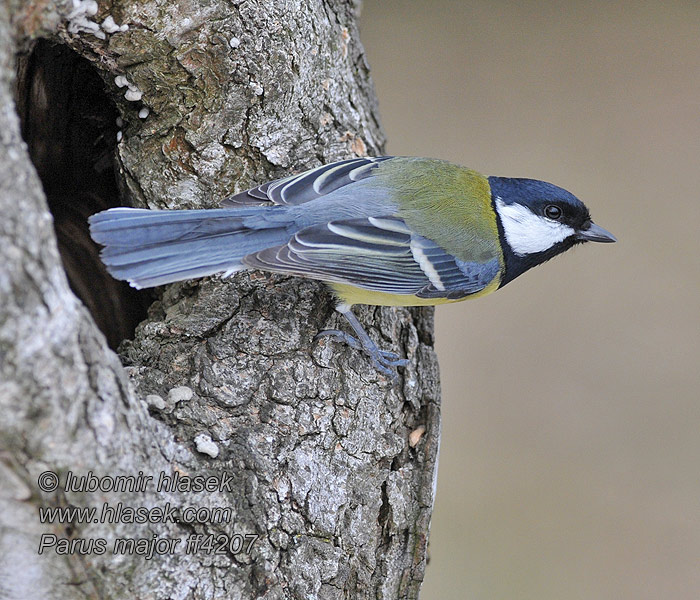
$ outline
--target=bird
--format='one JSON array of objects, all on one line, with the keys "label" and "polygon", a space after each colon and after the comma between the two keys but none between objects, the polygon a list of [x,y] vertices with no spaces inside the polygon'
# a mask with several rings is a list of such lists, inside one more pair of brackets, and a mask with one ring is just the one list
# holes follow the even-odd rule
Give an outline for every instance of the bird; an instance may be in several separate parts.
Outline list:
[{"label": "bird", "polygon": [[485,176],[476,171],[440,159],[382,156],[352,158],[324,165],[263,184],[226,198],[217,209],[157,210],[119,207],[96,213],[89,218],[91,237],[103,247],[100,256],[110,275],[139,289],[218,274],[226,278],[241,270],[256,269],[319,280],[327,284],[337,299],[336,310],[345,317],[356,335],[335,329],[321,331],[316,337],[330,336],[365,352],[377,370],[395,379],[397,368],[409,362],[393,351],[379,349],[351,310],[354,304],[397,306],[437,305],[483,296],[497,290],[530,269],[584,242],[616,242],[614,235],[592,222],[588,208],[575,195],[553,184],[534,179]]}]

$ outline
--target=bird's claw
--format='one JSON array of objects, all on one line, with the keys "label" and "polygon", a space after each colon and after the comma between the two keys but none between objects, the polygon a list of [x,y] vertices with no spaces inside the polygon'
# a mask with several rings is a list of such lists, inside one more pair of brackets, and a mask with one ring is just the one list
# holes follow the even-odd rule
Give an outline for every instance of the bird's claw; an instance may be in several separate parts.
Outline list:
[{"label": "bird's claw", "polygon": [[337,340],[345,343],[354,349],[364,349],[359,340],[353,336],[340,330],[324,330],[315,334],[314,341],[318,341],[321,337],[331,337]]},{"label": "bird's claw", "polygon": [[392,366],[404,366],[408,365],[410,361],[405,358],[401,358],[400,355],[394,352],[382,350],[379,350],[379,353],[386,362]]}]

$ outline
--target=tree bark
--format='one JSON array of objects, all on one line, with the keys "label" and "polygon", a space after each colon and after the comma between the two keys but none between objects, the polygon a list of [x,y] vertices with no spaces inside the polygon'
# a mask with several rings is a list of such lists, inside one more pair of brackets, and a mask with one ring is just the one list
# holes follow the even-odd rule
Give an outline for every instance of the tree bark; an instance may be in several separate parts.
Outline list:
[{"label": "tree bark", "polygon": [[[88,3],[9,2],[0,4],[0,423],[0,598],[417,598],[424,572],[439,439],[439,387],[437,363],[432,347],[432,312],[427,309],[357,309],[371,336],[412,359],[396,384],[377,374],[364,356],[333,341],[313,341],[320,329],[340,327],[330,294],[317,282],[254,272],[178,284],[160,290],[145,319],[115,355],[95,322],[119,342],[125,329],[110,326],[138,303],[95,270],[95,249],[85,241],[84,217],[94,209],[118,203],[157,208],[212,207],[229,194],[270,179],[346,156],[381,153],[384,140],[368,69],[358,37],[357,5],[336,0],[167,2],[102,2],[94,15]],[[94,124],[92,99],[76,111],[90,89],[79,69],[59,71],[59,58],[70,49],[102,80],[104,93],[121,120]],[[39,511],[48,507],[95,507],[94,519],[64,514],[42,524]],[[104,156],[91,157],[98,144],[114,162],[118,193],[106,192]],[[70,475],[98,490],[66,491]],[[158,490],[159,477],[179,478],[179,489]],[[50,80],[58,73],[58,84],[72,93],[66,104]],[[214,490],[188,490],[200,475]],[[97,127],[92,145],[80,138]],[[139,507],[149,522],[133,522]],[[51,491],[52,475],[58,475],[58,489]],[[41,52],[57,61],[41,63]]]}]

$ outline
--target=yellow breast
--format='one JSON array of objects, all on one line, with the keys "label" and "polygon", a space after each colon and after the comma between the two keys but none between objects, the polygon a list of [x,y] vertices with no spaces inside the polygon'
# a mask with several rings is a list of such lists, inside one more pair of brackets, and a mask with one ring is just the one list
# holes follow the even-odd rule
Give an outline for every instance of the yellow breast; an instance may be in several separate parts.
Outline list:
[{"label": "yellow breast", "polygon": [[414,295],[407,295],[391,294],[364,289],[347,284],[327,283],[341,301],[348,304],[362,304],[388,306],[424,306],[437,305],[456,302],[486,295],[496,290],[500,283],[500,273],[482,290],[468,296],[454,300],[443,298],[421,298]]}]

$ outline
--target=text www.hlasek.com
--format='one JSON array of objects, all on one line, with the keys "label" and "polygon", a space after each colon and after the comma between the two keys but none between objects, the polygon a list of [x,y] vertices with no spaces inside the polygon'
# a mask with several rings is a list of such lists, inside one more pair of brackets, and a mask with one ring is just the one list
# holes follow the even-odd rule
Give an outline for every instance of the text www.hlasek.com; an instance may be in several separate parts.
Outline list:
[{"label": "text www.hlasek.com", "polygon": [[188,506],[181,508],[173,506],[168,502],[162,507],[155,507],[151,508],[141,507],[136,508],[124,506],[121,502],[113,506],[108,503],[103,504],[98,515],[98,507],[77,507],[73,506],[53,507],[39,507],[39,518],[41,523],[71,523],[75,524],[96,523],[132,523],[136,524],[157,523],[222,523],[229,522],[233,516],[232,509],[228,507],[214,507],[216,508]]}]

